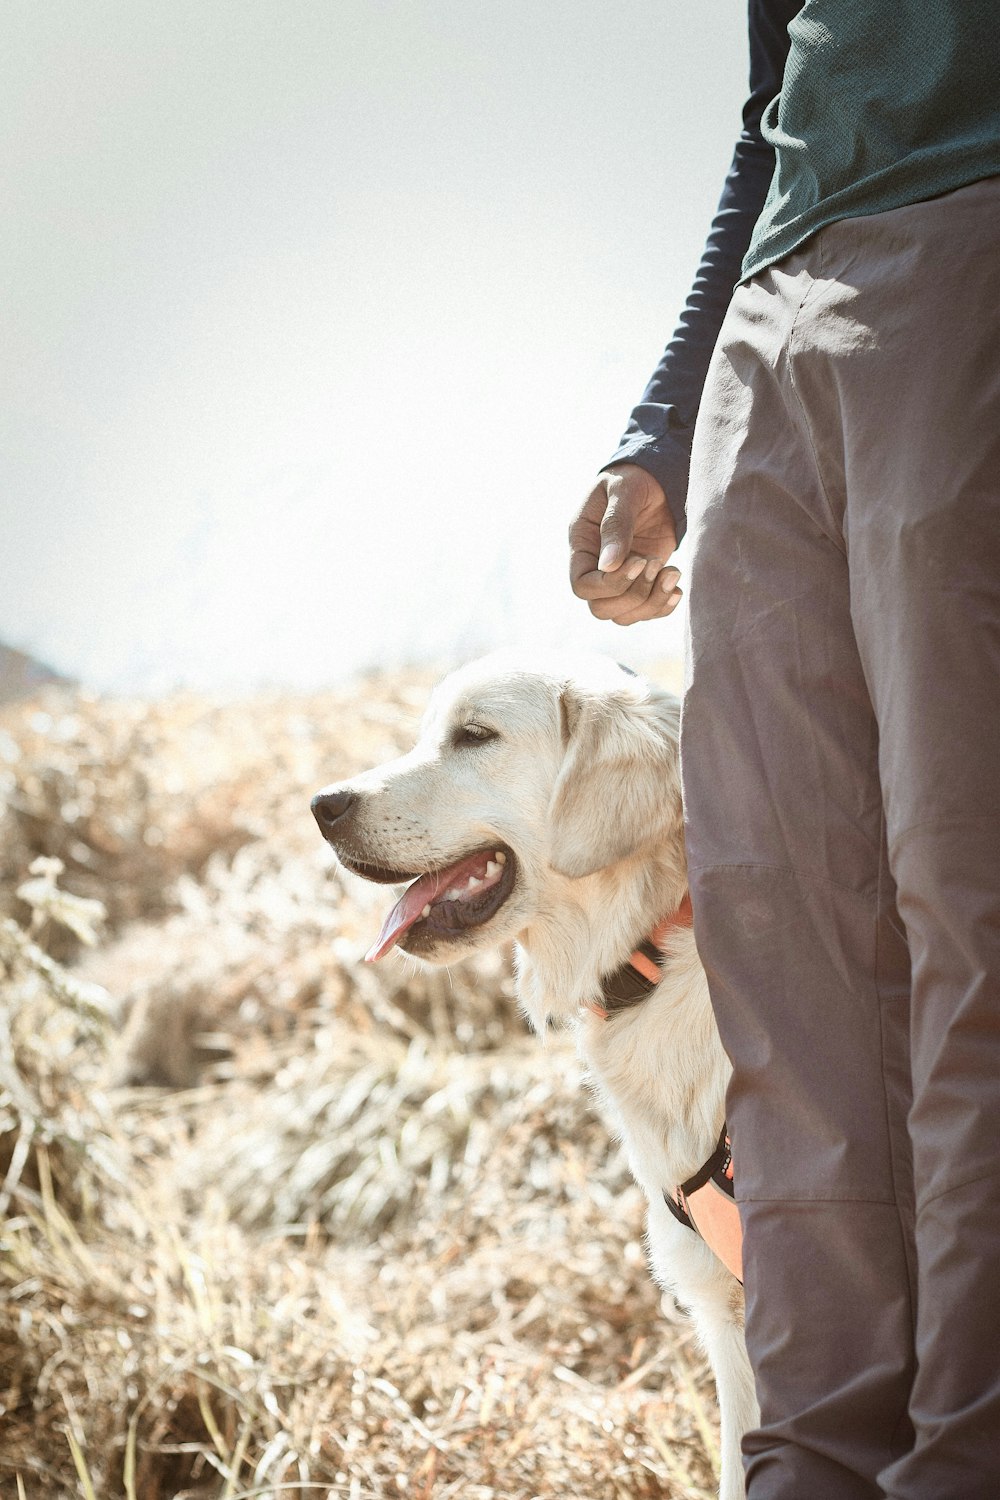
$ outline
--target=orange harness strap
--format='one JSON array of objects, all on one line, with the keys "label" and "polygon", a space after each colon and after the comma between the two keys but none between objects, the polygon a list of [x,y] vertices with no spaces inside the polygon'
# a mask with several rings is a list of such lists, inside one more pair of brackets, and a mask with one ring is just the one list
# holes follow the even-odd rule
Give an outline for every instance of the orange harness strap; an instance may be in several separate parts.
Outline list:
[{"label": "orange harness strap", "polygon": [[[665,1202],[678,1221],[699,1235],[736,1278],[742,1282],[742,1229],[734,1196],[732,1153],[727,1128],[724,1123],[717,1147],[708,1160],[688,1181],[664,1193]],[[692,926],[693,918],[690,896],[686,893],[675,913],[663,920],[616,971],[602,980],[601,1000],[590,1003],[589,1009],[603,1020],[644,1001],[662,978],[662,944],[672,930]]]},{"label": "orange harness strap", "polygon": [[[686,893],[675,913],[658,924],[644,944],[630,955],[628,962],[654,985],[658,983],[662,975],[662,966],[657,960],[662,943],[672,930],[679,928],[690,928],[693,924],[693,916],[690,895]],[[650,958],[648,951],[652,946],[657,958]]]},{"label": "orange harness strap", "polygon": [[601,998],[588,1004],[588,1009],[603,1020],[645,1000],[662,978],[662,944],[671,931],[680,928],[690,928],[693,920],[690,898],[686,893],[676,911],[661,921],[648,937],[642,941],[619,968],[602,979]]}]

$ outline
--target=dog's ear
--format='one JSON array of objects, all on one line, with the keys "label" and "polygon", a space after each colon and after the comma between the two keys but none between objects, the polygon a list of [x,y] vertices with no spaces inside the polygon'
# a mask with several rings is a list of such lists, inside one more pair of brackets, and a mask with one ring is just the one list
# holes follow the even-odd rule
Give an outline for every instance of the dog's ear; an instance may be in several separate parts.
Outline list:
[{"label": "dog's ear", "polygon": [[614,864],[654,842],[681,837],[682,821],[678,745],[679,704],[667,695],[653,695],[639,679],[612,691],[592,692],[567,684],[560,697],[565,753],[550,805],[551,863],[558,872],[577,878]]}]

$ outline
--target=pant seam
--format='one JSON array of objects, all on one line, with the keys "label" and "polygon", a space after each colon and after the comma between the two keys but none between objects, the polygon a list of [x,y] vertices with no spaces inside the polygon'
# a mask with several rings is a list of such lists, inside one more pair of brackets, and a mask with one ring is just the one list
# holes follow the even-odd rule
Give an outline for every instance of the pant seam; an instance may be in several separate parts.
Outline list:
[{"label": "pant seam", "polygon": [[[915,1252],[912,1236],[908,1236],[899,1204],[900,1193],[897,1166],[897,1147],[889,1109],[889,1085],[886,1076],[886,1025],[882,989],[879,982],[882,926],[880,919],[883,908],[887,870],[886,813],[883,805],[880,821],[880,841],[877,882],[877,897],[875,924],[873,982],[879,1011],[880,1069],[882,1078],[885,1125],[889,1164],[907,1286],[911,1329],[915,1328],[917,1303]],[[897,1433],[909,1417],[905,1406],[897,1422]]]},{"label": "pant seam", "polygon": [[765,870],[778,871],[820,884],[826,885],[862,900],[872,900],[872,892],[858,889],[811,871],[805,871],[790,865],[767,861],[729,861],[704,864],[689,864],[689,873],[719,870]]},{"label": "pant seam", "polygon": [[989,1181],[1000,1176],[1000,1168],[995,1168],[984,1173],[980,1173],[941,1189],[922,1201],[917,1210],[918,1216],[924,1212],[928,1207],[950,1194],[977,1183]]},{"label": "pant seam", "polygon": [[1000,811],[990,810],[976,813],[959,818],[955,817],[945,817],[933,819],[924,819],[908,824],[894,834],[892,842],[892,852],[897,853],[900,845],[913,833],[927,828],[947,828],[957,824],[962,826],[983,822],[1000,821]]},{"label": "pant seam", "polygon": [[878,1197],[838,1196],[781,1197],[749,1196],[741,1196],[737,1189],[736,1198],[737,1202],[743,1204],[779,1204],[784,1206],[803,1205],[842,1205],[847,1204],[870,1207],[875,1206],[898,1209],[898,1205],[895,1200]]}]

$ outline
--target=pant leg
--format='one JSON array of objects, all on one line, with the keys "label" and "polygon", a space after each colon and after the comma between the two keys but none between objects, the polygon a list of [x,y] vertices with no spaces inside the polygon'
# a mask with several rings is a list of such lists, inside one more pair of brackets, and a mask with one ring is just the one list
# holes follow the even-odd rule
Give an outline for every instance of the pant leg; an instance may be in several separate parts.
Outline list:
[{"label": "pant leg", "polygon": [[[877,349],[858,342],[838,393],[845,457],[852,619],[880,733],[879,760],[891,863],[912,958],[912,1115],[918,1276],[917,1373],[911,1404],[916,1446],[883,1480],[888,1494],[902,1500],[983,1500],[1000,1492],[1000,949],[1000,295],[1000,179],[993,179],[873,221],[840,226],[824,242],[825,269],[850,290],[838,320],[879,332]],[[806,404],[820,394],[806,386]]]},{"label": "pant leg", "polygon": [[[872,1494],[882,1461],[885,1492],[901,1500],[992,1497],[1000,1470],[1000,1226],[994,1146],[1000,1121],[1000,805],[996,772],[1000,695],[1000,554],[997,266],[1000,184],[995,180],[908,209],[833,226],[741,299],[716,370],[695,478],[703,500],[692,580],[693,680],[685,711],[684,756],[696,921],[724,1037],[735,1059],[732,1118],[749,1248],[748,1336],[761,1390],[762,1426],[748,1443],[751,1496]],[[916,1372],[901,1316],[889,1317],[904,1287],[899,1258],[875,1254],[866,1230],[883,1218],[887,1252],[893,1239],[884,1213],[861,1214],[852,1250],[862,1271],[857,1296],[846,1286],[853,1218],[846,1213],[828,1239],[829,1220],[808,1204],[810,1165],[814,1191],[857,1184],[858,1154],[870,1150],[869,1184],[884,1184],[887,1160],[898,1208],[903,1261],[912,1264],[910,1188],[898,1123],[906,1091],[904,1032],[911,1009],[917,1284]],[[881,927],[873,949],[842,922],[843,887],[865,796],[884,801],[891,867],[914,969],[910,1007],[884,868],[876,901]],[[875,1099],[868,1062],[852,1077],[829,1037],[831,1016],[865,1049],[866,981],[873,976],[881,1014],[882,1072],[888,1147],[858,1098]],[[810,1101],[818,1116],[817,1140],[843,1129],[842,1153],[787,1162],[779,1141]],[[766,892],[747,936],[729,931],[742,880],[726,872],[752,863]],[[829,957],[856,1004],[805,983],[792,999],[787,986],[803,966],[817,976]],[[816,865],[837,869],[838,894],[821,924],[814,892]],[[772,868],[794,884],[810,914],[793,931],[812,952],[793,953],[791,904]],[[858,701],[853,749],[830,732],[833,707]],[[746,636],[795,601],[794,618],[748,656]],[[911,1379],[912,1442],[904,1420],[891,1431],[891,1402]],[[812,1281],[812,1350],[798,1331]],[[832,668],[823,687],[818,636],[827,630]],[[844,674],[848,620],[855,643],[855,674]],[[804,265],[798,305],[789,272]],[[764,503],[773,535],[756,518]]]},{"label": "pant leg", "polygon": [[825,1500],[874,1500],[879,1472],[913,1443],[906,1409],[913,1376],[912,1193],[907,1131],[909,966],[886,860],[878,769],[878,732],[851,625],[849,571],[842,531],[843,497],[827,493],[794,387],[789,356],[800,326],[828,289],[810,273],[808,256],[795,256],[736,293],[703,398],[692,473],[691,676],[682,723],[682,760],[696,932],[734,1077],[728,1104],[745,1238],[748,1343],[761,1405],[761,1425],[746,1441],[749,1494],[757,1500],[820,1495]]}]

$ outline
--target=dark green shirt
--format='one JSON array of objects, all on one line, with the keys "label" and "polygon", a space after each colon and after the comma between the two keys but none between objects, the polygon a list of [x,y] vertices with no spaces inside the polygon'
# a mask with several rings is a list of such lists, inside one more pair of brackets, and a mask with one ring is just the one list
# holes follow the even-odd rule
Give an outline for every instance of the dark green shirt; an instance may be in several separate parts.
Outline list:
[{"label": "dark green shirt", "polygon": [[785,256],[823,226],[840,219],[876,213],[931,198],[1000,171],[1000,0],[808,0],[788,26],[790,46],[780,93],[764,111],[760,134],[775,148],[776,164],[770,190],[743,264],[743,280]]}]

